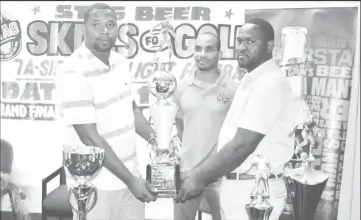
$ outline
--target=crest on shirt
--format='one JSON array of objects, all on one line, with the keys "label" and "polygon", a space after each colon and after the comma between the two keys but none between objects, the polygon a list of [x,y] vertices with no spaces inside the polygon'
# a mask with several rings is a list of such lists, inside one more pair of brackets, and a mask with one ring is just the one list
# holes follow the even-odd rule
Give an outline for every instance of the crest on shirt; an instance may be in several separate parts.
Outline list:
[{"label": "crest on shirt", "polygon": [[217,97],[217,101],[220,102],[224,103],[224,104],[228,102],[231,98],[231,95],[230,95],[226,93],[221,92]]}]

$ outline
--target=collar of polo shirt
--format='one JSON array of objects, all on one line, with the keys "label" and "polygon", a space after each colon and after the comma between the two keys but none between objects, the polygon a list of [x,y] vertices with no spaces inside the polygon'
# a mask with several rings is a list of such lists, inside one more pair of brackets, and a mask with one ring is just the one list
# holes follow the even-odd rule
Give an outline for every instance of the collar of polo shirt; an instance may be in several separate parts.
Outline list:
[{"label": "collar of polo shirt", "polygon": [[244,80],[242,81],[245,81],[250,82],[255,80],[261,76],[263,74],[267,74],[267,69],[270,69],[277,64],[275,62],[273,59],[269,59],[271,60],[268,60],[257,67],[252,71],[250,73],[246,73],[243,78]]},{"label": "collar of polo shirt", "polygon": [[[190,85],[195,85],[202,88],[206,87],[208,89],[214,88],[215,87],[220,86],[226,83],[226,79],[225,81],[226,76],[224,73],[223,75],[219,69],[218,71],[219,75],[215,82],[210,83],[206,82],[203,82],[198,79],[197,78],[198,69],[195,69],[192,74],[190,80]],[[204,86],[205,83],[208,86]]]},{"label": "collar of polo shirt", "polygon": [[92,53],[86,46],[84,42],[83,42],[81,46],[84,56],[86,56],[88,60],[92,59],[94,61],[93,65],[99,68],[103,68],[100,70],[104,73],[107,73],[111,71],[115,66],[117,61],[114,55],[115,51],[111,51],[108,59],[109,63],[109,67],[105,64]]}]

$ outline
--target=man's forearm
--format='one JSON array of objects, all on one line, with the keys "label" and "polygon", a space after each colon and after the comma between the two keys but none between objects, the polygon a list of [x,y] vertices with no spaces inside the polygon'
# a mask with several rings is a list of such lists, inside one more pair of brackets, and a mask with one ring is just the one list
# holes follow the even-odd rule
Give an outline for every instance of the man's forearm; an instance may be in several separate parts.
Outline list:
[{"label": "man's forearm", "polygon": [[249,155],[253,152],[253,148],[250,146],[241,146],[234,140],[229,141],[218,153],[213,155],[200,166],[195,169],[196,176],[200,179],[206,184],[214,181],[218,178],[223,176],[229,173],[235,169],[245,161]]},{"label": "man's forearm", "polygon": [[151,135],[151,134],[156,135],[154,130],[150,124],[146,119],[139,108],[137,106],[134,110],[135,124],[135,129],[137,134],[141,136],[144,140],[148,141],[150,139]]},{"label": "man's forearm", "polygon": [[111,147],[103,137],[98,134],[94,133],[89,133],[82,131],[79,132],[80,128],[76,129],[81,140],[85,145],[90,146],[94,146],[99,147],[105,150],[104,166],[118,178],[124,182],[127,185],[131,184],[131,182],[134,177],[134,176],[117,156]]}]

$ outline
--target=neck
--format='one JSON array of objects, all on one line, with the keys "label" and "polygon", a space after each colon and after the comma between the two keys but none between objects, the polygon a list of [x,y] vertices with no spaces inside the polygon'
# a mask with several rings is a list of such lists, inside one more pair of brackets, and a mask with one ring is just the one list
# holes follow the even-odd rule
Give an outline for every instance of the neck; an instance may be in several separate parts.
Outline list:
[{"label": "neck", "polygon": [[272,59],[272,55],[268,55],[266,56],[262,59],[261,60],[261,61],[256,64],[251,65],[250,67],[246,68],[248,73],[249,73],[251,72],[259,66],[263,64],[265,62],[271,59]]},{"label": "neck", "polygon": [[94,55],[95,56],[101,61],[108,66],[109,66],[109,59],[111,50],[109,51],[104,52],[100,52],[94,49],[87,46],[87,47]]},{"label": "neck", "polygon": [[217,68],[213,68],[213,69],[205,71],[204,71],[197,69],[197,74],[196,76],[198,80],[205,82],[212,83],[216,81],[220,74]]}]

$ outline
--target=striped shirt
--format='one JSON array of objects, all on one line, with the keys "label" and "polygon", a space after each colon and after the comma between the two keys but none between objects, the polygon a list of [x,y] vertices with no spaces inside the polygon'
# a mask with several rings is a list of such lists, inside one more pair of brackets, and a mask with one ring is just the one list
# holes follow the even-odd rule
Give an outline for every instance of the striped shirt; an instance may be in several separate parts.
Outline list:
[{"label": "striped shirt", "polygon": [[[131,78],[128,70],[129,64],[123,56],[117,53],[112,51],[109,58],[109,66],[106,65],[93,55],[89,49],[83,43],[69,58],[58,72],[56,82],[59,118],[65,127],[64,140],[64,144],[75,146],[83,145],[72,125],[77,124],[88,124],[95,123],[99,134],[107,141],[117,155],[123,162],[128,169],[135,174],[139,174],[138,166],[136,158],[136,137],[134,121],[134,116],[132,104],[134,97],[131,92]],[[113,190],[125,188],[125,184],[110,172],[107,168],[103,167],[99,175],[92,181],[98,188],[108,190]]]}]

